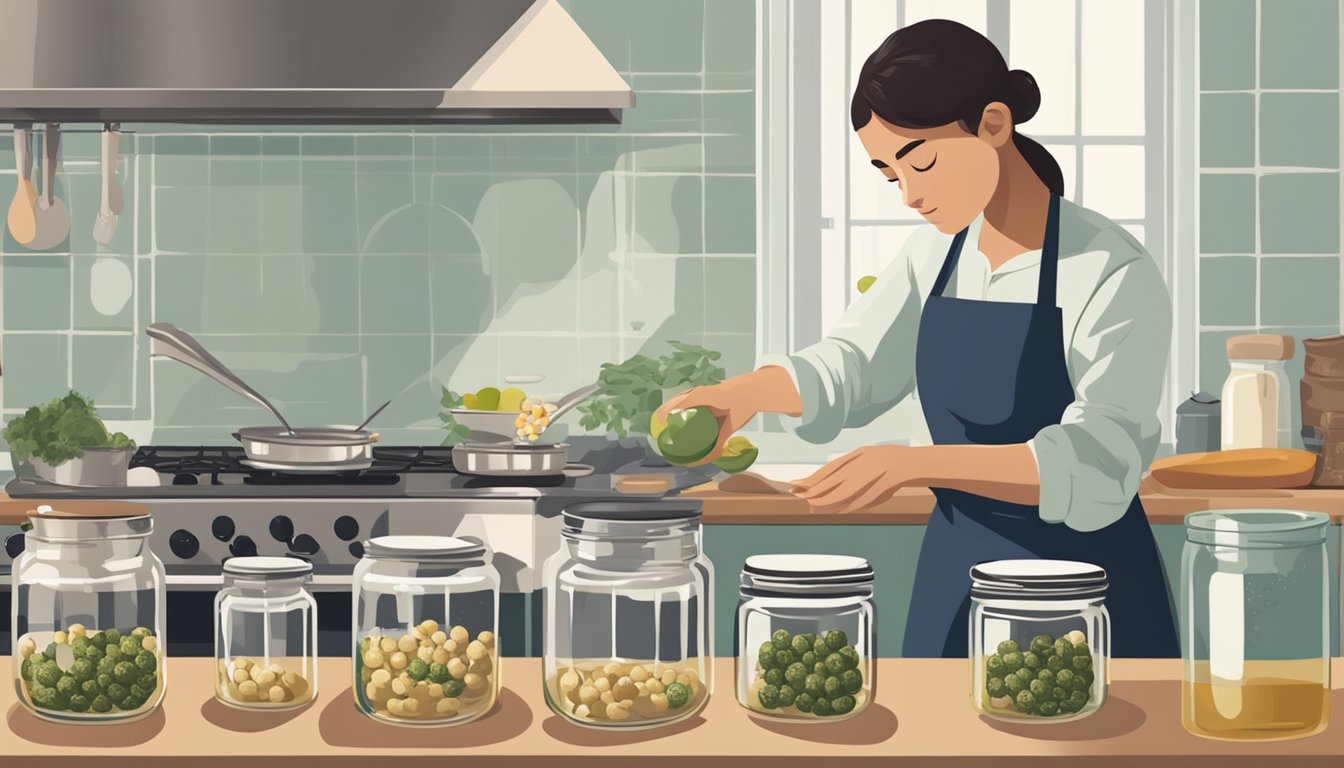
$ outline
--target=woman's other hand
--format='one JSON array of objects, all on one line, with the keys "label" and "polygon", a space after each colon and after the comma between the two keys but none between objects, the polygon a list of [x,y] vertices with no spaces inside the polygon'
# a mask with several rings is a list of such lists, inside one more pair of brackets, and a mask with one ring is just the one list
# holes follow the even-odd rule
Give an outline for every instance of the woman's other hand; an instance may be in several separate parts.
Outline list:
[{"label": "woman's other hand", "polygon": [[665,421],[672,411],[698,407],[708,409],[719,421],[719,439],[712,452],[694,465],[703,465],[719,458],[728,439],[760,413],[778,413],[798,415],[803,407],[797,389],[787,371],[777,366],[766,366],[746,374],[731,378],[719,384],[695,388],[670,398],[656,410],[655,419]]},{"label": "woman's other hand", "polygon": [[903,487],[914,484],[917,476],[912,472],[911,461],[914,455],[910,447],[902,445],[880,445],[860,448],[830,462],[811,475],[792,483],[793,492],[799,497],[808,500],[814,511],[841,514],[863,510],[888,500]]}]

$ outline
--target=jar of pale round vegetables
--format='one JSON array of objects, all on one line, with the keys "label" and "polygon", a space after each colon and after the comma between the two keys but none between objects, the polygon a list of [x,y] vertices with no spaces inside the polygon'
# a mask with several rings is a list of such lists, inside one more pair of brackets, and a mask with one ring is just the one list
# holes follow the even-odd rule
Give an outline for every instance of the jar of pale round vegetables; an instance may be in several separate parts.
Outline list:
[{"label": "jar of pale round vegetables", "polygon": [[138,504],[103,502],[65,502],[56,509],[45,505],[28,514],[34,528],[27,534],[25,550],[13,564],[13,662],[18,700],[38,717],[52,721],[81,723],[137,720],[149,714],[160,704],[165,691],[164,638],[164,566],[147,545],[153,526],[147,507]]},{"label": "jar of pale round vegetables", "polygon": [[873,570],[866,560],[858,557],[825,555],[773,554],[748,557],[742,570],[737,632],[740,644],[737,665],[737,699],[741,705],[766,718],[806,722],[832,721],[857,715],[867,707],[874,695],[875,611],[873,601]]},{"label": "jar of pale round vegetables", "polygon": [[466,723],[488,713],[498,697],[500,656],[497,632],[500,580],[487,547],[478,541],[440,536],[383,536],[364,542],[364,555],[354,571],[354,695],[359,709],[376,720],[407,726],[440,726]]},{"label": "jar of pale round vegetables", "polygon": [[545,563],[545,610],[543,650],[543,685],[549,707],[567,720],[583,726],[602,728],[636,728],[663,725],[691,718],[704,707],[711,689],[712,570],[700,547],[700,502],[661,499],[578,503],[564,509],[562,549]]},{"label": "jar of pale round vegetables", "polygon": [[317,696],[316,602],[304,586],[313,571],[310,562],[290,557],[234,557],[223,564],[224,587],[216,597],[215,655],[217,664],[216,697],[226,705],[243,709],[282,710],[302,707]]}]

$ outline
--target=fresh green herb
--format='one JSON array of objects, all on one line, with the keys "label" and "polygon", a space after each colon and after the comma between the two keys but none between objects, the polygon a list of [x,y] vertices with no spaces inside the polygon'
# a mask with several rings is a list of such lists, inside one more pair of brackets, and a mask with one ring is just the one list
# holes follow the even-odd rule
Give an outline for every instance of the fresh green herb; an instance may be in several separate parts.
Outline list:
[{"label": "fresh green herb", "polygon": [[109,433],[96,411],[93,401],[72,390],[63,397],[55,399],[45,405],[30,407],[23,415],[6,424],[3,435],[15,459],[21,462],[35,456],[53,467],[75,458],[82,457],[85,449],[100,448],[133,449],[136,444],[123,433]]},{"label": "fresh green herb", "polygon": [[441,428],[448,432],[441,445],[450,446],[465,441],[470,433],[470,429],[464,425],[460,424],[451,413],[451,409],[461,408],[463,404],[463,397],[444,386],[440,403],[443,409],[440,413]]},{"label": "fresh green herb", "polygon": [[604,430],[625,439],[630,433],[644,434],[648,432],[651,414],[662,404],[664,391],[687,389],[715,384],[724,380],[726,371],[715,363],[722,354],[697,345],[669,341],[673,353],[656,358],[638,354],[619,364],[609,363],[603,365],[599,378],[599,390],[577,408],[583,414],[579,425],[588,430]]}]

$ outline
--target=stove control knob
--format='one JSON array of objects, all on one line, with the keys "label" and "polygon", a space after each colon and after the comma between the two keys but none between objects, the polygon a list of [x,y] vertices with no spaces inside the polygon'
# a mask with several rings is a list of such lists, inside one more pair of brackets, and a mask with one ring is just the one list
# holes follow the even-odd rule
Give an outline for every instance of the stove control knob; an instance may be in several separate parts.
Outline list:
[{"label": "stove control knob", "polygon": [[213,536],[218,540],[222,542],[228,542],[233,536],[236,530],[235,522],[229,516],[220,515],[213,520],[211,527]]},{"label": "stove control knob", "polygon": [[320,545],[314,537],[308,534],[301,534],[294,538],[290,546],[290,550],[295,553],[303,555],[312,555],[317,553],[320,549]]},{"label": "stove control knob", "polygon": [[294,538],[294,525],[292,521],[289,517],[282,515],[278,515],[272,519],[269,525],[269,531],[272,538],[279,542],[288,543]]},{"label": "stove control knob", "polygon": [[12,559],[16,559],[25,550],[26,538],[25,533],[19,532],[9,535],[4,542],[4,548],[7,555]]},{"label": "stove control knob", "polygon": [[252,556],[256,556],[258,552],[256,544],[250,537],[243,535],[234,539],[229,548],[231,554],[237,557]]},{"label": "stove control knob", "polygon": [[354,518],[347,515],[343,515],[335,520],[334,525],[334,531],[339,538],[343,541],[353,541],[359,534],[359,522]]},{"label": "stove control knob", "polygon": [[169,548],[176,557],[183,559],[191,559],[200,551],[200,545],[196,536],[187,530],[179,529],[170,534],[169,540]]}]

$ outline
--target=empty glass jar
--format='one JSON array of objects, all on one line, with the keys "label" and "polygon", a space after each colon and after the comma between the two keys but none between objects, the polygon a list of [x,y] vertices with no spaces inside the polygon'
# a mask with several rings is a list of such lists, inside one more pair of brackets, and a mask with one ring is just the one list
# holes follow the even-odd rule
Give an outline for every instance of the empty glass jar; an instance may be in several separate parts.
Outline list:
[{"label": "empty glass jar", "polygon": [[703,707],[711,690],[712,569],[700,550],[700,502],[668,499],[576,503],[564,509],[562,548],[545,565],[544,688],[550,708],[574,723],[597,727],[647,727],[688,719]]},{"label": "empty glass jar", "polygon": [[743,706],[774,718],[797,720],[840,719],[861,713],[872,700],[874,689],[875,617],[872,568],[864,558],[822,555],[758,555],[747,558],[741,575],[740,602],[737,617],[738,653],[737,664],[737,699]]},{"label": "empty glass jar", "polygon": [[216,695],[224,704],[245,709],[291,709],[303,706],[317,696],[316,602],[305,586],[313,568],[307,561],[289,557],[234,557],[223,564],[224,584],[216,599],[215,653],[217,664]]},{"label": "empty glass jar", "polygon": [[1107,695],[1110,622],[1104,603],[1108,579],[1103,568],[1083,562],[1027,559],[986,562],[971,568],[970,648],[972,673],[972,705],[980,712],[995,719],[1042,722],[1070,721],[1090,715],[1103,705]]},{"label": "empty glass jar", "polygon": [[440,536],[383,536],[364,542],[364,555],[354,570],[354,694],[361,711],[378,720],[407,726],[432,726],[465,723],[486,714],[497,699],[499,687],[499,646],[497,633],[500,580],[488,549],[478,541]]},{"label": "empty glass jar", "polygon": [[165,689],[164,642],[164,566],[147,545],[154,525],[146,507],[138,504],[98,502],[65,502],[57,508],[45,505],[28,514],[33,527],[26,537],[26,548],[13,565],[13,667],[19,702],[41,718],[62,722],[134,720],[151,713],[161,702]]},{"label": "empty glass jar", "polygon": [[1330,570],[1325,543],[1330,518],[1318,513],[1272,510],[1222,510],[1188,514],[1182,568],[1183,663],[1182,717],[1187,730],[1199,736],[1238,740],[1282,739],[1312,735],[1325,729],[1329,718],[1330,684],[1329,619]]}]

